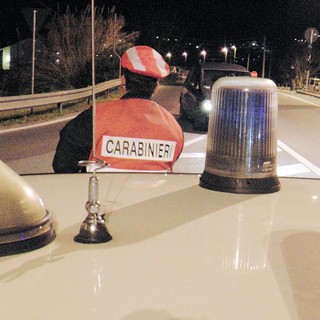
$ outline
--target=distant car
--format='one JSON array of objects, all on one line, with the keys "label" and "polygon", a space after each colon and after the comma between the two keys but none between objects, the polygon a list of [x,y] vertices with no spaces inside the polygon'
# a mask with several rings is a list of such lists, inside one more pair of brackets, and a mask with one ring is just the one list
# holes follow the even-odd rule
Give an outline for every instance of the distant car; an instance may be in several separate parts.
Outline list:
[{"label": "distant car", "polygon": [[242,76],[251,76],[250,72],[243,66],[235,64],[212,62],[205,62],[207,63],[195,64],[190,71],[186,79],[180,98],[180,119],[188,119],[192,121],[194,130],[207,130],[209,112],[211,109],[211,90],[213,83],[221,77]]}]

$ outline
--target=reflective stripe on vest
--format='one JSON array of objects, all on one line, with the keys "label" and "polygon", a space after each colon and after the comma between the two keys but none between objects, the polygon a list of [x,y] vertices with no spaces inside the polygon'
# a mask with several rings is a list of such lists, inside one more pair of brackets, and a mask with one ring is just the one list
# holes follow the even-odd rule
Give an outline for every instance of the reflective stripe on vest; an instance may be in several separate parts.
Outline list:
[{"label": "reflective stripe on vest", "polygon": [[172,161],[174,158],[176,143],[172,141],[149,139],[133,138],[112,136],[108,136],[104,135],[102,139],[102,143],[101,152],[102,156],[107,157],[111,157],[133,159],[145,160],[168,161]]}]

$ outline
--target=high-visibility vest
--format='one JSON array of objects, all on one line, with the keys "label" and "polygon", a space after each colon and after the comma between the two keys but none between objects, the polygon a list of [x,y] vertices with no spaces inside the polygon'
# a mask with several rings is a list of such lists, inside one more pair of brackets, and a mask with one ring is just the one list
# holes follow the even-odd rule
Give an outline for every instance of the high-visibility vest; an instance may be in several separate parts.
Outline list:
[{"label": "high-visibility vest", "polygon": [[[149,100],[133,98],[107,102],[97,104],[95,121],[96,123],[95,135],[96,147],[96,158],[104,161],[109,164],[109,169],[120,169],[136,171],[171,171],[183,148],[184,140],[182,129],[171,114],[155,102]],[[90,160],[94,159],[91,151]]]}]

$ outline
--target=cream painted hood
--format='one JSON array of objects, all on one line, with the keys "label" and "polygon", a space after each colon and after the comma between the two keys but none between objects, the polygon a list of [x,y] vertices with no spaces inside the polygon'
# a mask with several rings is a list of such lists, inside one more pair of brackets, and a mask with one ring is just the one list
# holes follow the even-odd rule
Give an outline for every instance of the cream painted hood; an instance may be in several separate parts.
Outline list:
[{"label": "cream painted hood", "polygon": [[29,252],[0,258],[0,319],[78,319],[143,320],[206,320],[210,319],[269,320],[317,319],[320,314],[320,180],[281,179],[281,191],[270,194],[247,195],[218,192],[200,188],[198,175],[104,173],[99,175],[99,195],[102,211],[106,213],[107,227],[113,238],[110,242],[99,244],[80,244],[73,240],[86,214],[85,205],[88,195],[88,174],[23,176],[24,180],[37,191],[53,218],[57,238],[45,247]]}]

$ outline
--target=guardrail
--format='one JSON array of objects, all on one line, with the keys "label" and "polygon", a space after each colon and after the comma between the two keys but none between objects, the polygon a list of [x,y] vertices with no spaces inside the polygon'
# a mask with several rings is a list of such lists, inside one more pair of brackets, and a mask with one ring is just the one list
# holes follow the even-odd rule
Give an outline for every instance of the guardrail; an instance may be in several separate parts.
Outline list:
[{"label": "guardrail", "polygon": [[[87,87],[78,89],[46,93],[27,95],[4,97],[0,97],[0,111],[7,111],[20,109],[31,108],[55,104],[59,107],[61,112],[63,103],[90,97],[92,94],[92,86]],[[100,93],[116,87],[120,86],[122,80],[116,79],[100,83],[95,85],[95,93]]]}]

